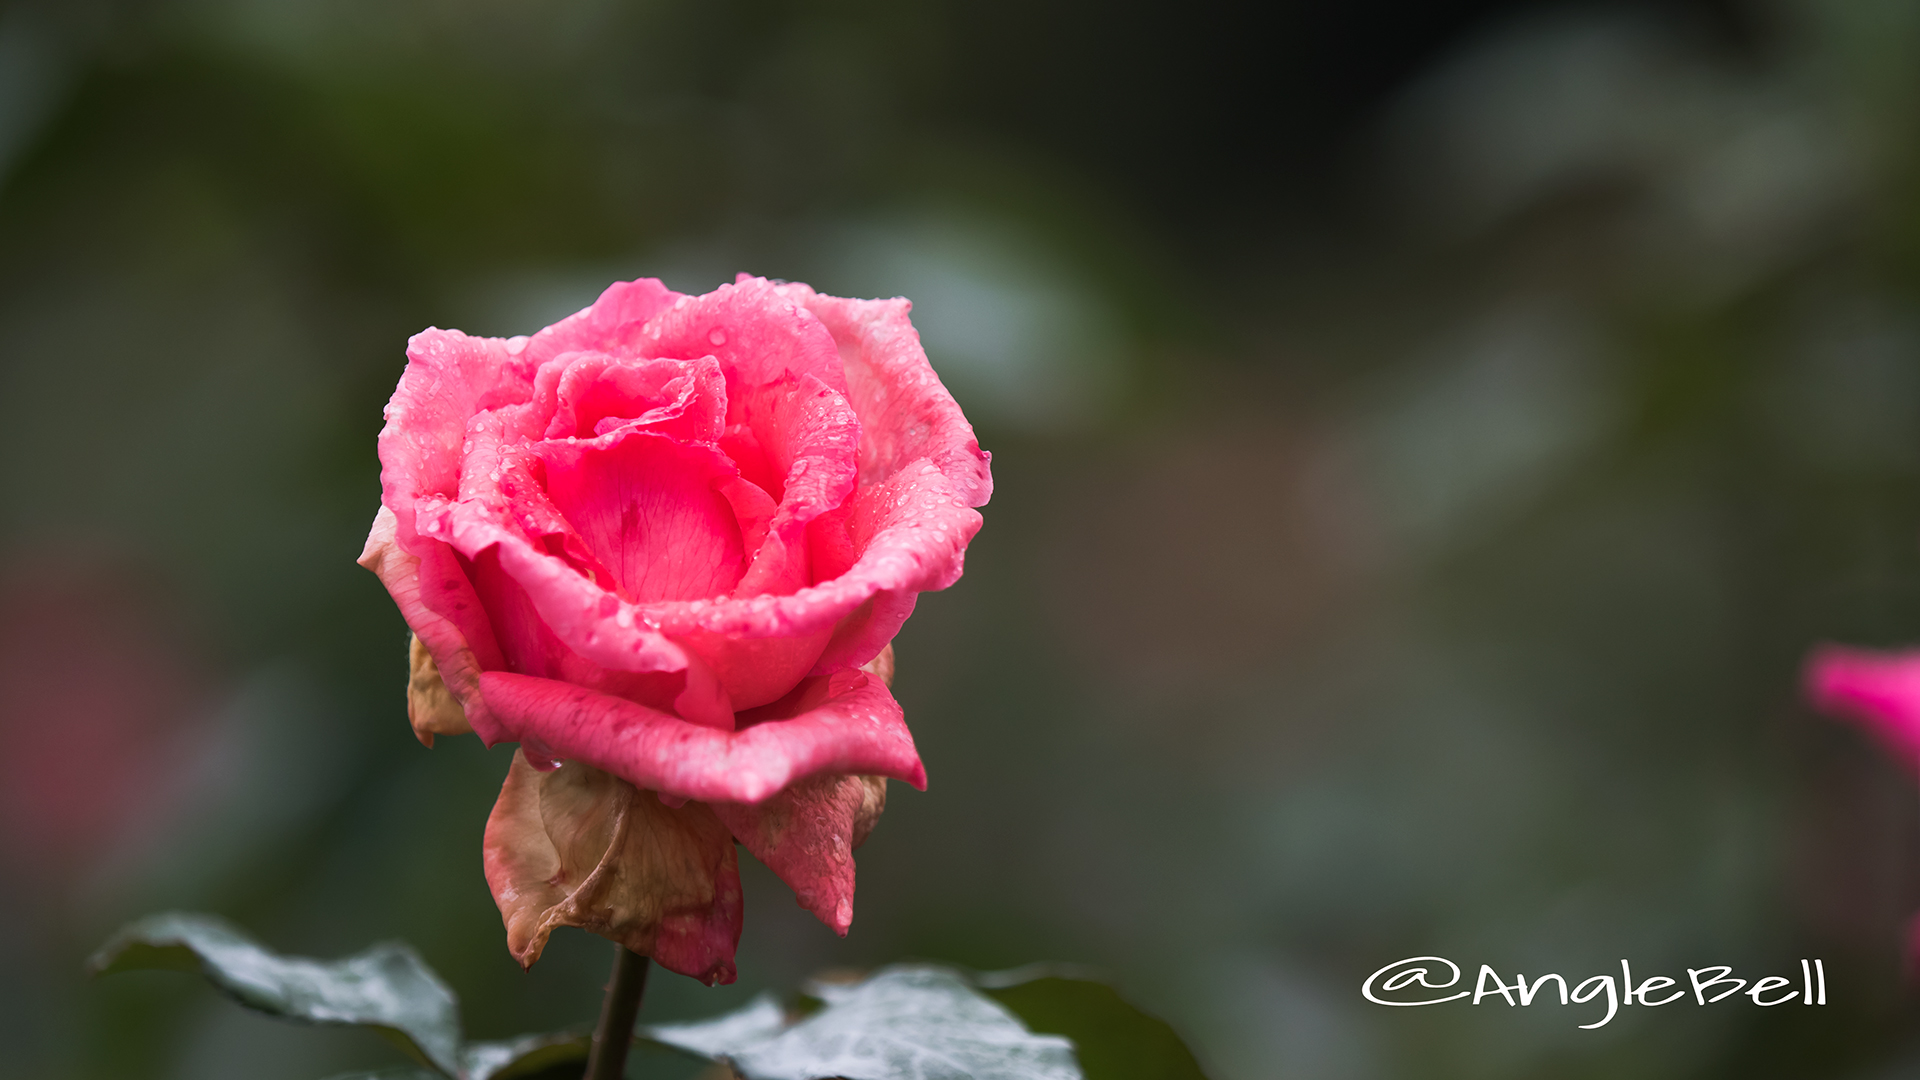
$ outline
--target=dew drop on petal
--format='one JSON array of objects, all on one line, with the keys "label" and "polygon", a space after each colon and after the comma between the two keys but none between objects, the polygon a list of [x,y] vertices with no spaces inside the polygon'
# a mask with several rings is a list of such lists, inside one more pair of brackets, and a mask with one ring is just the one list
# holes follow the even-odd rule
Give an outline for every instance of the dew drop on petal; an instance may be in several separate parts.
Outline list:
[{"label": "dew drop on petal", "polygon": [[708,337],[709,342],[715,346],[723,346],[727,343],[728,337],[724,330],[716,328],[709,332]]}]

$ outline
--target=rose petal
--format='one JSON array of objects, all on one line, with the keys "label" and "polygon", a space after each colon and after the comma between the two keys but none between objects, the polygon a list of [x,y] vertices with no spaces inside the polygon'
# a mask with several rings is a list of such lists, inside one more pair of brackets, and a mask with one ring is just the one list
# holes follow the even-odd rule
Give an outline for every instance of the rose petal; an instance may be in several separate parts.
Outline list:
[{"label": "rose petal", "polygon": [[884,809],[886,777],[828,775],[798,782],[758,805],[718,802],[710,804],[717,817],[747,849],[794,890],[798,903],[843,937],[850,928],[855,878],[852,850],[863,842]]},{"label": "rose petal", "polygon": [[[633,616],[634,609],[584,575],[572,562],[537,547],[498,512],[478,503],[423,500],[419,514],[424,533],[447,540],[453,549],[475,561],[487,548],[496,547],[500,568],[522,587],[543,625],[575,654],[609,671],[684,671],[688,661],[684,650],[643,620]],[[504,663],[487,664],[489,671],[506,667]]]},{"label": "rose petal", "polygon": [[1822,711],[1861,723],[1878,737],[1907,766],[1920,774],[1920,651],[1885,653],[1827,645],[1812,654],[1806,668],[1805,683],[1810,702]]},{"label": "rose petal", "polygon": [[408,340],[408,364],[385,411],[386,423],[378,439],[382,465],[383,503],[402,515],[400,538],[409,540],[403,508],[422,495],[456,495],[463,456],[463,437],[469,420],[478,413],[528,399],[533,389],[533,365],[515,343],[495,338],[474,338],[458,331],[428,329]]},{"label": "rose petal", "polygon": [[630,430],[611,440],[545,442],[537,448],[546,465],[546,493],[602,564],[614,574],[621,594],[641,603],[711,597],[727,594],[740,580],[745,567],[741,533],[730,503],[716,486],[738,473],[716,448],[678,442],[645,430]]},{"label": "rose petal", "polygon": [[790,593],[810,583],[805,527],[816,518],[840,506],[852,492],[856,482],[860,424],[846,398],[811,376],[784,379],[755,391],[749,402],[750,425],[772,468],[781,476],[778,510],[771,522],[767,543],[755,554],[754,563],[736,589],[735,596]]},{"label": "rose petal", "polygon": [[[769,384],[812,376],[834,391],[842,361],[856,377],[849,409],[865,414],[857,455],[865,488],[851,505],[824,512],[844,482],[841,437],[853,424],[820,425],[834,453],[790,456],[793,446],[766,448],[757,434],[743,444],[766,460],[789,523],[842,515],[818,529],[809,521],[796,535],[765,521],[732,490],[724,494],[739,523],[754,532],[750,588],[717,603],[694,594],[731,571],[724,566],[702,583],[671,576],[670,600],[630,606],[588,582],[568,579],[597,572],[588,543],[533,517],[520,524],[543,536],[559,536],[558,547],[538,552],[529,544],[508,544],[502,558],[561,640],[580,656],[608,670],[686,670],[655,629],[698,649],[740,707],[753,707],[807,672],[827,673],[864,662],[898,629],[918,591],[943,587],[959,575],[961,551],[980,521],[964,504],[983,500],[989,489],[986,458],[921,353],[903,301],[840,301],[797,286],[746,279],[706,297],[675,302],[645,329],[645,350],[725,354],[730,385],[729,410]],[[480,343],[531,350],[519,365],[546,358],[530,394],[557,394],[561,348],[625,348],[638,334],[631,321],[665,305],[669,294],[647,287],[633,297],[612,289],[600,304],[529,343]],[[441,536],[467,535],[461,548],[471,559],[481,532],[511,533],[515,524],[495,516],[491,529],[449,527]],[[500,425],[519,430],[545,405],[502,405]],[[542,501],[523,489],[511,502],[536,517]],[[759,338],[784,334],[790,339],[779,348],[758,349]],[[742,639],[785,640],[786,645],[746,644]],[[501,483],[512,483],[512,463],[505,463]],[[785,488],[792,480],[801,488],[789,502]],[[834,356],[827,358],[822,341],[834,341]],[[752,410],[766,427],[767,408]],[[730,344],[714,345],[716,329]],[[903,461],[915,449],[929,456]],[[853,531],[855,511],[865,526]]]},{"label": "rose petal", "polygon": [[783,596],[760,596],[711,602],[636,604],[632,616],[678,638],[701,630],[734,637],[763,638],[809,634],[836,623],[883,590],[910,593],[946,588],[961,575],[964,549],[981,524],[980,514],[962,503],[947,478],[928,460],[888,480],[860,490],[852,499],[845,525],[860,559],[844,574]]},{"label": "rose petal", "polygon": [[551,932],[561,926],[578,926],[654,959],[664,967],[711,984],[732,982],[743,908],[733,838],[708,807],[696,802],[669,809],[651,792],[639,791],[618,778],[572,761],[546,773],[536,769],[517,751],[485,831],[483,854],[486,877],[507,928],[510,953],[526,968],[538,959]]},{"label": "rose petal", "polygon": [[[765,519],[754,504],[740,524],[758,538],[747,570],[732,591],[735,598],[791,594],[813,582],[809,523],[844,502],[855,483],[859,425],[844,398],[811,375],[797,379],[789,377],[753,391],[749,412],[755,447],[764,449],[767,465],[782,475],[780,503]],[[781,698],[815,667],[832,633],[824,618],[816,628],[778,637],[746,639],[694,629],[678,638],[684,646],[700,654],[726,688],[736,709],[754,708]],[[757,492],[761,489],[743,480],[734,482],[740,492]],[[735,495],[737,512],[744,501]]]},{"label": "rose petal", "polygon": [[[669,639],[694,642],[702,632],[732,639],[800,639],[785,648],[820,658],[811,670],[822,675],[870,660],[911,610],[913,593],[948,587],[962,573],[964,548],[981,524],[978,512],[961,504],[944,475],[928,461],[855,495],[845,521],[850,541],[863,554],[842,576],[783,596],[630,604],[596,587],[563,559],[538,549],[495,513],[475,504],[422,502],[421,519],[430,536],[446,538],[470,558],[489,545],[499,544],[502,567],[524,587],[544,623],[578,655],[612,671],[685,671],[685,651]],[[891,593],[848,627],[830,656],[821,652],[836,625],[881,593]],[[744,640],[736,648],[752,652]]]},{"label": "rose petal", "polygon": [[860,467],[862,486],[899,474],[921,459],[931,460],[949,479],[967,506],[984,506],[991,494],[990,456],[979,447],[972,428],[931,367],[909,318],[911,303],[905,299],[863,300],[824,296],[803,285],[791,284],[782,289],[821,320],[836,342],[845,373],[849,399],[862,424]]},{"label": "rose petal", "polygon": [[435,735],[456,735],[471,734],[472,730],[458,701],[448,690],[430,653],[418,635],[410,636],[409,659],[409,682],[407,691],[408,717],[416,736],[424,746],[431,748]]},{"label": "rose petal", "polygon": [[794,692],[795,714],[778,720],[742,715],[742,729],[729,732],[692,723],[671,714],[563,682],[502,672],[487,672],[479,676],[482,696],[505,725],[537,738],[556,754],[612,773],[637,786],[691,799],[756,803],[809,776],[831,772],[883,775],[925,788],[925,774],[897,703],[879,680],[854,671],[810,681]]},{"label": "rose petal", "polygon": [[698,655],[727,693],[728,703],[737,711],[767,705],[784,697],[813,670],[831,639],[832,626],[822,626],[810,632],[759,638],[732,637],[697,629],[684,633],[676,639],[688,652]]},{"label": "rose petal", "polygon": [[881,590],[839,622],[810,675],[822,675],[864,665],[881,650],[888,647],[916,606],[918,593],[911,591]]},{"label": "rose petal", "polygon": [[818,318],[797,304],[778,286],[761,278],[743,277],[702,296],[678,298],[672,306],[652,319],[638,345],[639,356],[684,359],[714,355],[726,373],[729,426],[746,422],[745,405],[751,389],[773,383],[790,374],[795,377],[812,375],[834,390],[844,392],[846,384],[835,340]]},{"label": "rose petal", "polygon": [[[575,653],[546,626],[524,589],[502,568],[500,546],[483,548],[468,564],[475,587],[484,599],[490,621],[496,628],[505,659],[504,670],[572,683],[659,709],[674,710],[676,699],[685,693],[692,671],[632,671],[604,668]],[[732,730],[732,709],[728,706],[723,717],[698,718],[681,711],[683,717]],[[488,743],[521,739],[517,731]]]},{"label": "rose petal", "polygon": [[[844,937],[851,923],[855,870],[851,850],[863,845],[886,807],[886,777],[825,775],[798,782],[758,805],[720,802],[710,803],[717,816],[752,853],[794,889],[798,903]],[[896,666],[890,644],[861,669],[890,688]]]},{"label": "rose petal", "polygon": [[[479,694],[478,675],[483,668],[503,666],[504,661],[480,600],[447,544],[420,538],[415,543],[429,556],[424,560],[401,549],[396,540],[397,517],[384,505],[376,516],[359,563],[376,573],[391,595],[403,617],[428,650],[447,689],[460,701],[467,720],[490,746],[506,735]],[[434,596],[438,606],[429,606],[426,593]]]},{"label": "rose petal", "polygon": [[[648,321],[672,306],[683,295],[666,288],[658,279],[644,278],[628,282],[616,282],[603,291],[593,304],[526,339],[525,347],[529,362],[540,365],[568,352],[599,352],[620,355],[632,355]],[[706,354],[709,350],[703,349],[684,358]]]},{"label": "rose petal", "polygon": [[565,367],[556,389],[556,408],[543,434],[548,439],[568,437],[591,438],[632,424],[681,441],[718,443],[724,434],[727,405],[724,377],[717,362],[710,356],[692,360],[623,361],[601,354],[581,354]]}]

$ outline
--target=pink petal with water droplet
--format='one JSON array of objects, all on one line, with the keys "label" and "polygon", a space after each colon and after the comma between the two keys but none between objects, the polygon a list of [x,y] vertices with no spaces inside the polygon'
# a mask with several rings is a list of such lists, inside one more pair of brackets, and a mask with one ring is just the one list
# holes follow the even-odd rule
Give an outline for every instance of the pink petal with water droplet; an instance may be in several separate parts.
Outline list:
[{"label": "pink petal with water droplet", "polygon": [[641,787],[698,800],[758,803],[794,782],[823,773],[873,774],[900,779],[924,790],[925,773],[897,703],[880,680],[851,671],[807,681],[784,702],[740,715],[741,727],[733,732],[695,724],[662,711],[558,681],[502,672],[485,672],[480,677],[481,694],[506,725],[535,736],[561,757],[581,761]]},{"label": "pink petal with water droplet", "polygon": [[798,903],[843,937],[852,923],[855,876],[853,850],[864,840],[885,807],[885,778],[828,774],[792,784],[777,795],[757,805],[711,802],[711,809],[741,843],[793,889]]}]

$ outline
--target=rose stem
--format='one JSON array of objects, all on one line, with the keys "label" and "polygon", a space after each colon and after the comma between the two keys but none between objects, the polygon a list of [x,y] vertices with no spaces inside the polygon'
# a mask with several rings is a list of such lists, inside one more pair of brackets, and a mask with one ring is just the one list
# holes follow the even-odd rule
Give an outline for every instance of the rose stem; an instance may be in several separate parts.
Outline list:
[{"label": "rose stem", "polygon": [[624,1076],[626,1059],[633,1039],[633,1030],[642,999],[649,967],[649,959],[617,944],[615,959],[600,1017],[593,1035],[589,1059],[583,1080],[617,1080]]}]

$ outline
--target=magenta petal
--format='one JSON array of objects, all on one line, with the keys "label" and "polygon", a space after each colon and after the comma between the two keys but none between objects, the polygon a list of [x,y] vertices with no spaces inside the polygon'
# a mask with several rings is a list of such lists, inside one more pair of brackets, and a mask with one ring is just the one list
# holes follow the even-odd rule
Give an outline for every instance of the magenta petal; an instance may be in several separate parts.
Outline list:
[{"label": "magenta petal", "polygon": [[412,541],[411,503],[426,495],[457,495],[463,458],[463,436],[470,418],[479,412],[528,399],[533,387],[532,366],[515,342],[489,338],[475,338],[456,331],[428,329],[410,339],[407,352],[409,362],[386,409],[386,422],[378,441],[382,465],[383,503],[399,515],[398,535],[403,548]]},{"label": "magenta petal", "polygon": [[1822,711],[1859,722],[1872,731],[1909,767],[1920,773],[1920,651],[1885,653],[1827,645],[1813,653],[1806,667],[1805,684],[1810,702]]},{"label": "magenta petal", "polygon": [[496,547],[500,568],[523,588],[541,622],[574,653],[600,667],[616,671],[645,672],[680,672],[688,666],[686,652],[653,627],[633,618],[633,609],[561,557],[535,547],[525,534],[502,519],[499,512],[473,502],[447,503],[443,500],[422,503],[422,532],[447,541],[470,560],[477,560],[489,548]]},{"label": "magenta petal", "polygon": [[908,316],[912,306],[906,299],[862,300],[823,296],[801,285],[786,286],[822,321],[836,341],[844,366],[848,396],[862,424],[860,466],[863,485],[893,476],[921,459],[929,460],[947,476],[962,500],[969,506],[983,506],[991,495],[990,455],[980,449],[970,425],[932,369]]},{"label": "magenta petal", "polygon": [[798,683],[814,669],[831,636],[831,626],[823,626],[809,633],[760,638],[734,638],[696,630],[678,639],[684,648],[699,655],[715,674],[735,709],[745,710],[772,703],[786,696]]},{"label": "magenta petal", "polygon": [[[470,577],[484,603],[505,660],[504,670],[567,682],[654,707],[669,708],[684,692],[691,672],[612,670],[590,662],[560,640],[543,622],[526,591],[502,566],[500,545],[483,548],[467,564]],[[697,717],[683,710],[680,714],[689,719],[699,719],[732,730],[733,719],[730,707],[722,716]],[[519,739],[519,733],[507,732],[484,739],[488,744]]]},{"label": "magenta petal", "polygon": [[622,355],[632,354],[647,322],[671,306],[682,295],[667,288],[657,279],[644,278],[629,282],[617,282],[609,286],[592,305],[536,334],[525,342],[526,354],[537,365],[569,352],[599,352]]},{"label": "magenta petal", "polygon": [[637,602],[686,600],[724,595],[739,581],[745,567],[741,534],[731,504],[716,486],[738,474],[724,456],[711,447],[676,442],[664,436],[636,429],[606,442],[553,441],[541,444],[540,451],[547,465],[547,494],[602,564],[612,571],[623,594]]},{"label": "magenta petal", "polygon": [[855,878],[853,850],[863,838],[862,826],[870,828],[878,811],[872,810],[874,795],[868,781],[860,777],[826,774],[797,783],[758,805],[718,802],[708,804],[717,817],[747,849],[794,890],[798,903],[843,937],[852,921]]},{"label": "magenta petal", "polygon": [[794,302],[790,287],[774,285],[764,279],[744,277],[733,285],[724,285],[710,293],[678,301],[646,326],[646,339],[640,343],[641,356],[683,359],[714,355],[727,375],[730,425],[745,421],[745,401],[751,389],[773,383],[790,374],[799,378],[810,374],[837,391],[847,387],[835,339],[813,314]]},{"label": "magenta petal", "polygon": [[560,757],[576,760],[620,777],[636,786],[694,800],[759,803],[800,779],[826,772],[871,774],[892,777],[924,790],[926,776],[897,703],[880,681],[855,672],[836,676],[828,699],[792,719],[768,720],[731,733],[691,723],[675,716],[577,686],[534,677],[489,671],[479,677],[481,692],[489,707],[510,727],[536,737]]},{"label": "magenta petal", "polygon": [[711,356],[693,360],[622,361],[600,354],[577,355],[566,367],[557,383],[555,408],[543,436],[591,438],[630,424],[684,441],[718,443],[724,433],[727,404],[724,376]]},{"label": "magenta petal", "polygon": [[840,506],[855,489],[860,423],[845,398],[812,376],[784,379],[751,393],[748,400],[749,425],[781,480],[780,502],[766,542],[754,554],[754,562],[736,590],[736,595],[786,594],[811,583],[806,528],[811,521]]},{"label": "magenta petal", "polygon": [[[754,507],[743,517],[738,509],[751,500],[733,499],[742,526],[760,539],[747,569],[732,592],[735,599],[790,595],[812,583],[809,522],[837,507],[852,492],[859,424],[843,397],[810,376],[798,380],[789,378],[757,391],[750,410],[759,445],[766,447],[773,465],[784,472],[781,502],[765,520]],[[757,707],[784,697],[815,666],[831,634],[830,620],[823,618],[815,625],[773,637],[739,638],[695,629],[680,637],[682,644],[700,654],[718,675],[738,709]],[[739,480],[738,489],[757,492],[759,488]]]},{"label": "magenta petal", "polygon": [[867,664],[892,641],[916,606],[918,593],[909,591],[882,590],[842,621],[821,653],[810,675],[826,675]]},{"label": "magenta petal", "polygon": [[856,563],[842,575],[784,596],[757,596],[714,603],[650,604],[637,606],[639,614],[675,638],[701,631],[753,639],[810,634],[835,625],[881,591],[918,592],[945,588],[960,576],[965,546],[980,527],[980,514],[962,503],[944,473],[925,460],[888,481],[862,489],[852,498],[846,524],[853,548],[861,553]]},{"label": "magenta petal", "polygon": [[[378,512],[359,562],[377,575],[388,590],[405,620],[430,653],[448,690],[460,701],[470,725],[490,744],[506,734],[479,694],[478,676],[483,667],[497,667],[503,662],[483,608],[447,544],[423,540],[415,541],[429,556],[424,560],[401,549],[395,541],[396,517],[385,505]],[[428,592],[448,614],[428,604]]]},{"label": "magenta petal", "polygon": [[[860,665],[877,653],[910,609],[913,593],[949,586],[961,574],[964,548],[981,524],[978,513],[960,503],[943,473],[927,462],[855,495],[845,524],[859,560],[843,575],[785,596],[630,604],[595,584],[566,560],[539,548],[496,512],[474,503],[434,503],[423,514],[435,535],[471,558],[490,545],[499,544],[501,565],[525,589],[540,617],[569,648],[600,667],[630,671],[682,671],[686,665],[684,650],[670,638],[704,649],[711,634],[739,641],[728,649],[743,659],[737,662],[715,647],[705,654],[730,691],[739,686],[738,708],[764,697],[765,688],[748,687],[743,664],[779,661],[782,679]],[[841,636],[829,662],[820,653],[838,627]],[[775,647],[757,644],[764,639],[790,639],[794,644]]]}]

